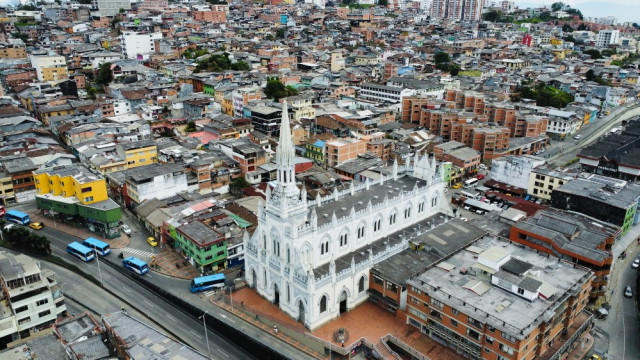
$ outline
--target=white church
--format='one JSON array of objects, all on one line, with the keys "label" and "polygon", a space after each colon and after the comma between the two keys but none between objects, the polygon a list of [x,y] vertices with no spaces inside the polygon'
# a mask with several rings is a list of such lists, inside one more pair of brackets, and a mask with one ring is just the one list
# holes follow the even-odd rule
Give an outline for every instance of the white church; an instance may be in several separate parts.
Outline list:
[{"label": "white church", "polygon": [[393,165],[392,176],[381,175],[379,180],[351,186],[347,191],[335,191],[332,195],[308,201],[305,187],[299,189],[295,183],[295,155],[287,110],[286,101],[283,106],[279,145],[276,152],[277,183],[273,191],[267,186],[266,202],[258,205],[258,226],[252,237],[244,237],[246,280],[248,285],[289,315],[301,322],[309,329],[314,329],[368,300],[369,272],[372,266],[408,248],[408,240],[398,235],[402,230],[438,213],[453,214],[444,197],[443,177],[434,159],[430,161],[427,156],[415,158],[404,166]]}]

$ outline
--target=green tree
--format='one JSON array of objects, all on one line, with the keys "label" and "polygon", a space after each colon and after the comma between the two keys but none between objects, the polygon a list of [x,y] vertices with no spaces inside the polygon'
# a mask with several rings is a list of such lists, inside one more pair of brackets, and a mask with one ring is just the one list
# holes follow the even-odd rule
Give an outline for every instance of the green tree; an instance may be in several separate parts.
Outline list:
[{"label": "green tree", "polygon": [[496,10],[490,10],[482,15],[482,17],[484,21],[497,22],[502,16],[501,12]]},{"label": "green tree", "polygon": [[596,78],[595,72],[591,69],[589,69],[585,74],[586,81],[594,81]]},{"label": "green tree", "polygon": [[527,86],[521,86],[516,89],[514,96],[512,96],[512,101],[518,101],[522,98],[524,98],[536,100],[536,104],[539,106],[548,106],[558,108],[563,108],[574,100],[574,96],[561,90],[555,88],[551,86],[540,83],[534,88]]},{"label": "green tree", "polygon": [[382,6],[383,7],[387,7],[388,5],[388,0],[378,0],[378,5]]},{"label": "green tree", "polygon": [[12,32],[11,35],[13,37],[21,40],[25,43],[27,43],[29,40],[29,35],[25,33],[19,32]]},{"label": "green tree", "polygon": [[276,35],[275,35],[277,39],[284,39],[285,37],[286,32],[285,29],[281,28],[276,31]]},{"label": "green tree", "polygon": [[602,56],[610,57],[615,54],[617,54],[617,51],[614,49],[605,49],[601,51]]},{"label": "green tree", "polygon": [[279,99],[284,98],[290,96],[294,96],[298,94],[298,91],[294,87],[290,86],[285,86],[278,78],[272,77],[267,79],[267,85],[264,90],[265,95],[269,98],[275,99],[273,101],[278,101]]},{"label": "green tree", "polygon": [[97,72],[96,79],[96,83],[102,86],[103,87],[109,84],[113,81],[113,75],[111,69],[112,63],[109,62],[101,64]]},{"label": "green tree", "polygon": [[120,8],[119,11],[119,13],[123,14],[127,11],[123,8]]},{"label": "green tree", "polygon": [[563,38],[564,41],[571,42],[575,43],[576,40],[575,39],[572,35],[569,35]]},{"label": "green tree", "polygon": [[244,177],[240,177],[233,179],[230,184],[229,189],[232,195],[240,196],[242,193],[242,189],[243,189],[252,185],[246,181]]},{"label": "green tree", "polygon": [[250,64],[245,61],[244,61],[241,60],[231,64],[231,69],[237,71],[247,71],[251,70]]},{"label": "green tree", "polygon": [[562,31],[565,32],[573,32],[573,29],[570,24],[566,23],[562,26]]},{"label": "green tree", "polygon": [[582,23],[578,26],[577,30],[582,31],[586,31],[590,30],[590,27],[583,23]]},{"label": "green tree", "polygon": [[27,5],[21,5],[17,7],[17,10],[32,11],[38,11],[39,9],[39,8],[35,6],[30,4],[25,4]]},{"label": "green tree", "polygon": [[460,66],[456,64],[453,64],[449,66],[448,70],[451,76],[457,76],[459,73],[461,69],[461,67]]},{"label": "green tree", "polygon": [[563,10],[565,8],[565,4],[562,2],[556,2],[551,5],[551,10],[555,12],[558,11]]},{"label": "green tree", "polygon": [[87,91],[87,95],[89,99],[94,100],[96,99],[96,95],[98,91],[97,90],[96,88],[92,86]]},{"label": "green tree", "polygon": [[446,63],[450,62],[450,56],[446,52],[440,52],[436,53],[434,57],[435,63],[438,64]]},{"label": "green tree", "polygon": [[191,121],[190,120],[187,124],[187,126],[185,128],[185,132],[195,132],[196,130],[196,126],[195,122]]},{"label": "green tree", "polygon": [[603,58],[601,54],[598,50],[594,49],[592,49],[584,51],[584,53],[590,55],[592,59],[601,59]]}]

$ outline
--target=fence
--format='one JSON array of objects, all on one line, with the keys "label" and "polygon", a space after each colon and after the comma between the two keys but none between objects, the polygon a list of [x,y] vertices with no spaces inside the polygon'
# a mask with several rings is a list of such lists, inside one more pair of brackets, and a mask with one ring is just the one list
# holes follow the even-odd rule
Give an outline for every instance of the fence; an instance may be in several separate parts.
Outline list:
[{"label": "fence", "polygon": [[422,360],[431,360],[430,358],[421,353],[420,353],[407,344],[390,334],[388,334],[383,337],[383,342],[391,342],[405,351],[411,355],[413,359]]}]

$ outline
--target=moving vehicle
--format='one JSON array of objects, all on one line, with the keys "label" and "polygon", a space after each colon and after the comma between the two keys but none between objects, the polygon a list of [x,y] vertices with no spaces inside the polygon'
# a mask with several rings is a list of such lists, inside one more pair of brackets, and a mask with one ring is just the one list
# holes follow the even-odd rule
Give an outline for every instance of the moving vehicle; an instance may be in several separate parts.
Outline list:
[{"label": "moving vehicle", "polygon": [[210,290],[216,288],[223,288],[225,285],[225,274],[215,274],[211,275],[199,277],[192,280],[190,286],[190,291],[193,293],[200,291]]},{"label": "moving vehicle", "polygon": [[39,230],[43,228],[45,226],[41,223],[37,222],[34,222],[29,224],[29,227],[35,230]]},{"label": "moving vehicle", "polygon": [[73,242],[67,245],[67,252],[72,255],[77,257],[82,260],[86,262],[93,260],[95,258],[95,254],[94,250],[87,247],[77,242]]},{"label": "moving vehicle", "polygon": [[132,232],[130,227],[128,225],[124,224],[120,226],[121,231],[127,235],[131,235]]},{"label": "moving vehicle", "polygon": [[595,354],[594,354],[588,359],[591,360],[601,360],[603,359],[599,356]]},{"label": "moving vehicle", "polygon": [[633,294],[632,291],[631,286],[627,286],[625,287],[624,296],[630,298],[634,295]]},{"label": "moving vehicle", "polygon": [[147,240],[148,244],[154,247],[158,245],[158,244],[157,240],[153,237],[148,237]]},{"label": "moving vehicle", "polygon": [[606,110],[604,114],[606,115],[604,116],[610,115],[611,111],[610,110]]},{"label": "moving vehicle", "polygon": [[143,275],[148,272],[148,264],[143,261],[135,257],[128,257],[123,260],[123,266],[128,269],[140,275]]},{"label": "moving vehicle", "polygon": [[464,183],[464,188],[466,189],[471,188],[477,185],[477,184],[479,180],[476,178],[471,178],[473,179],[466,180]]},{"label": "moving vehicle", "polygon": [[99,240],[92,237],[88,237],[90,238],[85,239],[82,244],[87,247],[93,249],[101,256],[105,256],[107,255],[111,252],[110,245],[104,242]]},{"label": "moving vehicle", "polygon": [[462,217],[461,216],[460,220],[467,222],[469,221],[468,218]]},{"label": "moving vehicle", "polygon": [[616,134],[620,132],[621,132],[621,128],[617,127],[615,127],[611,129],[610,132],[612,134]]},{"label": "moving vehicle", "polygon": [[640,259],[635,259],[633,263],[632,264],[632,268],[635,268],[636,269],[640,267]]},{"label": "moving vehicle", "polygon": [[476,179],[481,180],[482,180],[486,177],[485,176],[484,174],[478,174],[476,177]]},{"label": "moving vehicle", "polygon": [[15,210],[11,209],[11,210],[6,211],[5,217],[6,221],[12,222],[21,225],[28,225],[31,221],[29,215],[25,213]]},{"label": "moving vehicle", "polygon": [[4,206],[0,206],[0,216],[4,216],[6,214],[6,210],[5,210]]},{"label": "moving vehicle", "polygon": [[486,165],[482,164],[480,164],[479,167],[484,170],[486,170],[487,169]]},{"label": "moving vehicle", "polygon": [[462,186],[462,184],[458,182],[459,183],[455,183],[452,187],[454,189],[460,189]]},{"label": "moving vehicle", "polygon": [[578,134],[579,135],[574,136],[575,141],[576,140],[580,140],[582,137],[582,135]]}]

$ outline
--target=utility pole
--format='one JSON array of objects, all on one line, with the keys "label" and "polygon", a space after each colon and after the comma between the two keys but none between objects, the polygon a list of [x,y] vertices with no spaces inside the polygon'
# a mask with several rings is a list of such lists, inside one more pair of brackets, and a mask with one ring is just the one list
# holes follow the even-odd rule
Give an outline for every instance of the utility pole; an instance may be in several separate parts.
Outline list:
[{"label": "utility pole", "polygon": [[102,276],[99,263],[100,263],[98,254],[96,249],[94,249],[94,252],[98,266],[99,275],[100,279],[100,283],[101,287],[104,287],[103,284]]},{"label": "utility pole", "polygon": [[201,316],[203,320],[203,327],[204,329],[207,346],[207,357],[211,359],[210,350],[208,338],[208,334],[206,326],[206,315],[208,312],[208,310]]}]

